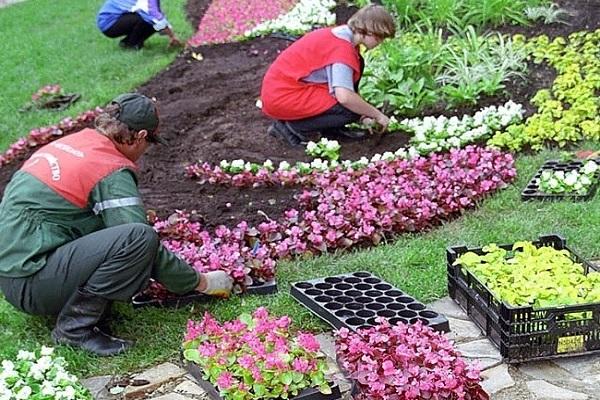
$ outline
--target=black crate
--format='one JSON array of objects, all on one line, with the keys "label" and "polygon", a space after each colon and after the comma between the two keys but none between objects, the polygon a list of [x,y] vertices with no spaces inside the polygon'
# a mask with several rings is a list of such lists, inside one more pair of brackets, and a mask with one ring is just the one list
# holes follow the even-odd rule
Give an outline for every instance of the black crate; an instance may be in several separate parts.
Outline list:
[{"label": "black crate", "polygon": [[[177,308],[185,306],[192,303],[199,303],[204,302],[211,298],[210,296],[194,291],[183,295],[178,296],[176,295],[162,299],[151,297],[143,293],[136,294],[132,299],[132,304],[134,308],[147,307],[160,307]],[[253,282],[253,284],[247,287],[245,293],[263,295],[272,294],[277,292],[277,284],[275,280],[267,282]]]},{"label": "black crate", "polygon": [[[538,178],[539,179],[543,171],[546,170],[560,171],[561,170],[566,172],[579,169],[588,160],[578,161],[562,162],[554,160],[551,160],[544,163],[521,192],[521,199],[525,201],[530,200],[563,200],[584,201],[589,200],[595,195],[600,177],[600,171],[596,172],[592,179],[592,183],[585,194],[567,193],[561,193],[557,194],[547,193],[540,191]],[[597,162],[599,160],[593,160]]]},{"label": "black crate", "polygon": [[409,323],[415,323],[419,321],[437,331],[449,332],[449,323],[445,316],[427,308],[425,305],[388,283],[368,272],[361,271],[350,274],[346,274],[293,283],[291,287],[291,295],[315,314],[337,329],[344,327],[354,331],[360,328],[367,328],[377,325],[376,318],[381,317],[387,318],[392,325],[398,322]]},{"label": "black crate", "polygon": [[[330,394],[323,394],[316,389],[312,388],[308,388],[302,391],[296,396],[288,398],[291,400],[336,400],[341,398],[339,384],[330,382],[332,393]],[[199,366],[193,363],[186,362],[186,368],[189,372],[196,380],[201,388],[207,393],[209,398],[213,400],[223,400],[219,393],[218,389],[209,382],[203,378],[203,373]]]},{"label": "black crate", "polygon": [[[485,254],[481,248],[468,248],[464,246],[456,246],[447,248],[448,291],[451,296],[499,349],[501,354],[508,363],[517,363],[527,361],[594,353],[600,351],[600,303],[534,309],[530,306],[515,307],[497,299],[479,279],[461,267],[452,265],[457,258],[469,251],[480,255]],[[566,240],[558,235],[545,235],[533,242],[536,247],[550,246],[558,250],[568,250],[574,262],[581,263],[586,274],[590,271],[597,271],[596,267],[582,258],[566,246]],[[565,316],[586,312],[586,319],[569,319]],[[498,246],[511,251],[513,244]]]}]

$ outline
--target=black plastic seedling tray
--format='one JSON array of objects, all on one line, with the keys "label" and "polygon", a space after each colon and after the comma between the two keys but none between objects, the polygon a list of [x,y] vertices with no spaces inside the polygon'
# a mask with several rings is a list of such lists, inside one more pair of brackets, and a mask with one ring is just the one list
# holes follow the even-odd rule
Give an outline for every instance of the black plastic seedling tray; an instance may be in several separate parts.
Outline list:
[{"label": "black plastic seedling tray", "polygon": [[[331,383],[332,394],[324,394],[313,388],[309,388],[302,391],[296,396],[288,398],[288,400],[336,400],[341,398],[341,394],[339,386],[337,383]],[[199,366],[193,363],[186,362],[186,368],[191,375],[196,379],[200,387],[207,393],[209,398],[213,400],[225,400],[220,395],[218,389],[209,382],[203,379],[203,374]]]},{"label": "black plastic seedling tray", "polygon": [[381,317],[387,318],[392,325],[400,322],[412,324],[419,321],[435,330],[449,332],[449,322],[446,317],[428,308],[423,304],[397,288],[370,273],[371,272],[360,272],[340,275],[293,283],[291,287],[291,295],[315,314],[337,329],[344,327],[354,331],[361,328],[367,328],[377,325],[376,318]]},{"label": "black plastic seedling tray", "polygon": [[[459,304],[486,335],[499,349],[506,362],[515,363],[600,352],[600,303],[543,308],[534,310],[532,306],[515,307],[497,299],[487,287],[475,276],[460,266],[452,265],[458,257],[469,251],[480,255],[485,254],[481,248],[468,248],[464,246],[456,246],[447,248],[448,289],[450,296]],[[558,250],[567,250],[574,262],[582,264],[585,273],[598,270],[595,266],[583,259],[567,247],[565,239],[557,235],[546,235],[533,242],[536,247],[550,246]],[[581,313],[587,314],[585,318],[568,318]],[[511,251],[513,244],[499,246]]]},{"label": "black plastic seedling tray", "polygon": [[[134,308],[145,307],[160,307],[177,308],[185,306],[192,303],[200,303],[206,301],[211,297],[195,291],[179,296],[170,297],[163,299],[159,299],[143,294],[143,293],[135,295],[132,299],[132,304]],[[267,282],[256,282],[246,288],[245,293],[263,295],[272,294],[277,292],[277,282],[275,280]]]},{"label": "black plastic seedling tray", "polygon": [[[592,183],[585,194],[569,193],[559,193],[557,194],[541,192],[539,186],[539,180],[544,170],[563,171],[567,172],[581,168],[586,160],[580,161],[562,162],[554,160],[551,160],[544,163],[521,192],[521,199],[525,201],[530,200],[564,200],[585,201],[590,199],[595,195],[600,177],[600,172],[597,172],[592,179]],[[597,162],[599,160],[593,160]]]}]

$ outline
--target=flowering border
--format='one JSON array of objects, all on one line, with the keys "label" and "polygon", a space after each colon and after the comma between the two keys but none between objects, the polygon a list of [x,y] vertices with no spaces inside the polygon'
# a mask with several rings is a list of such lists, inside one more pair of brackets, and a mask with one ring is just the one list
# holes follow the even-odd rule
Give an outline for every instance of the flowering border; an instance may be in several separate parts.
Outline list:
[{"label": "flowering border", "polygon": [[400,148],[394,152],[373,155],[370,159],[362,157],[358,160],[324,160],[318,157],[311,162],[297,162],[293,165],[283,160],[276,168],[270,159],[261,164],[254,163],[239,159],[231,161],[222,160],[218,166],[202,161],[186,166],[187,175],[204,183],[232,185],[237,187],[252,186],[302,184],[306,181],[323,172],[340,168],[346,170],[360,170],[381,161],[389,162],[399,159],[409,160],[436,152],[460,148],[489,137],[496,131],[522,120],[523,116],[522,105],[509,101],[501,106],[484,107],[472,116],[465,115],[460,119],[456,117],[448,118],[444,116],[406,119],[399,122],[394,120],[391,129],[396,130],[406,130],[415,134],[411,140],[412,146]]}]

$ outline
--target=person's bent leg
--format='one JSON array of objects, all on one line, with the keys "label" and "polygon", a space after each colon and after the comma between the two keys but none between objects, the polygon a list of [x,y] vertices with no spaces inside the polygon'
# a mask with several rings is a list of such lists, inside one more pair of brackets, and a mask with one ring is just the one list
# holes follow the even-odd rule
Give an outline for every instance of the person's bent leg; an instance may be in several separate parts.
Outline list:
[{"label": "person's bent leg", "polygon": [[138,18],[137,19],[131,31],[122,41],[124,47],[128,47],[140,50],[144,46],[144,42],[151,36],[156,32],[151,24],[145,21],[137,14],[134,15]]},{"label": "person's bent leg", "polygon": [[344,107],[338,103],[323,113],[313,117],[292,121],[287,121],[286,125],[293,133],[300,135],[305,135],[311,132],[318,131],[324,134],[345,134],[341,131],[348,123],[356,122],[360,119],[360,115],[355,113]]},{"label": "person's bent leg", "polygon": [[[56,342],[81,347],[100,355],[112,355],[123,351],[130,346],[128,342],[111,337],[97,328],[105,314],[112,301],[129,301],[133,295],[141,290],[149,280],[159,244],[158,236],[151,227],[145,224],[126,224],[92,233],[60,247],[48,257],[46,265],[37,273],[31,277],[13,280],[14,286],[11,302],[26,312],[34,314],[59,314],[52,335]],[[20,298],[16,298],[15,294],[21,294]]]},{"label": "person's bent leg", "polygon": [[125,36],[120,42],[119,45],[124,48],[139,49],[143,47],[145,40],[149,38],[155,31],[152,25],[143,20],[137,13],[125,13],[107,30],[103,32],[106,36],[113,38]]}]

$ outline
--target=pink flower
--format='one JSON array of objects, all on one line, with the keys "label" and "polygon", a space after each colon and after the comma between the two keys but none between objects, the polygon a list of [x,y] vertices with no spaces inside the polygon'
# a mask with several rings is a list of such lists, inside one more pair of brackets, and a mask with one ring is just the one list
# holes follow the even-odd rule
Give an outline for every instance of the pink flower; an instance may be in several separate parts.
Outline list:
[{"label": "pink flower", "polygon": [[220,389],[229,389],[234,384],[234,380],[233,375],[229,372],[226,371],[221,373],[218,377],[216,381],[217,384]]},{"label": "pink flower", "polygon": [[320,350],[320,345],[318,341],[316,339],[314,335],[306,333],[300,333],[298,336],[298,341],[299,345],[307,351],[310,352],[316,352]]}]

